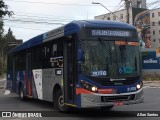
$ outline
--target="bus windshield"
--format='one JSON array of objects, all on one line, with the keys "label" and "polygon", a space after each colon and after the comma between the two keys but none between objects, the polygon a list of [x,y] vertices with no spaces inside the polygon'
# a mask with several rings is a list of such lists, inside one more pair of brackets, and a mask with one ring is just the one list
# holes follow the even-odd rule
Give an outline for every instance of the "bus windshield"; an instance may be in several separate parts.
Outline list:
[{"label": "bus windshield", "polygon": [[81,74],[86,76],[99,77],[108,77],[112,78],[123,77],[127,77],[140,76],[141,73],[140,72],[141,67],[140,66],[140,53],[139,49],[138,42],[118,41],[113,41],[103,40],[99,38],[95,40],[82,40],[81,43],[81,49],[83,52],[84,59],[81,61],[80,70]]}]

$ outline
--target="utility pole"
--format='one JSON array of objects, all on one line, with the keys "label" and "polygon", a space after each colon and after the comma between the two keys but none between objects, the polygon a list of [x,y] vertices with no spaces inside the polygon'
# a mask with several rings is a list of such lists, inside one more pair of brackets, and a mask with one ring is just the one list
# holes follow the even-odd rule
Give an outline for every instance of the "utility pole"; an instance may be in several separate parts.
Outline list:
[{"label": "utility pole", "polygon": [[126,23],[129,23],[129,16],[130,18],[129,10],[130,4],[129,0],[125,0],[125,4],[126,14]]}]

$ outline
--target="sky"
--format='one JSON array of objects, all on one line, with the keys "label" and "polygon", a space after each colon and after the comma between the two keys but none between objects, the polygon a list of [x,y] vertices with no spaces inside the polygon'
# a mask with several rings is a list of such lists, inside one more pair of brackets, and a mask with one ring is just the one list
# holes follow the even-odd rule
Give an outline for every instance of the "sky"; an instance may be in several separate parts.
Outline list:
[{"label": "sky", "polygon": [[[5,4],[9,6],[9,10],[13,11],[14,13],[11,18],[7,17],[4,17],[4,27],[5,33],[7,32],[9,27],[10,27],[13,32],[13,34],[16,38],[17,39],[23,39],[23,41],[26,41],[31,38],[43,33],[61,26],[74,20],[94,19],[94,15],[95,16],[103,14],[108,13],[108,11],[100,5],[95,5],[91,3],[94,2],[98,2],[102,4],[108,8],[109,10],[114,11],[118,5],[122,5],[124,2],[120,0],[44,0],[2,0],[6,3]],[[152,2],[157,0],[147,0],[147,4],[148,3]]]}]

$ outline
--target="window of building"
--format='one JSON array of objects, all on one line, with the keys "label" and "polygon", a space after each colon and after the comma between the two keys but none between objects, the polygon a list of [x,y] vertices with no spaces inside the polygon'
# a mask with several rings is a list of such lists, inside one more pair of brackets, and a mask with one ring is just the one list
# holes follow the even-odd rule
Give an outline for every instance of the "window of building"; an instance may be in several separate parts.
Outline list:
[{"label": "window of building", "polygon": [[123,14],[120,14],[120,19],[123,19]]},{"label": "window of building", "polygon": [[159,33],[160,35],[160,31],[159,29]]},{"label": "window of building", "polygon": [[155,35],[155,31],[153,31],[153,35]]},{"label": "window of building", "polygon": [[158,12],[158,16],[160,16],[160,12]]},{"label": "window of building", "polygon": [[154,13],[152,13],[152,17],[154,17]]},{"label": "window of building", "polygon": [[110,17],[107,17],[107,20],[110,20]]},{"label": "window of building", "polygon": [[113,20],[116,20],[116,16],[113,16]]},{"label": "window of building", "polygon": [[160,21],[158,21],[158,25],[160,25]]},{"label": "window of building", "polygon": [[157,40],[153,39],[153,43],[154,42]]},{"label": "window of building", "polygon": [[160,44],[160,40],[159,38],[159,42]]},{"label": "window of building", "polygon": [[152,22],[152,26],[155,26],[155,22]]}]

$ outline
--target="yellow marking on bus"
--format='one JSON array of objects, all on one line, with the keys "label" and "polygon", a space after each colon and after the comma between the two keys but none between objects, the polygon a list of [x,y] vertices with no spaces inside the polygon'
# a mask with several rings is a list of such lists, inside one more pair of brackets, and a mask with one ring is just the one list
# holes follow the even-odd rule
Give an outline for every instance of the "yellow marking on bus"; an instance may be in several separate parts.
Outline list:
[{"label": "yellow marking on bus", "polygon": [[77,106],[73,104],[63,103],[68,106],[76,107]]}]

